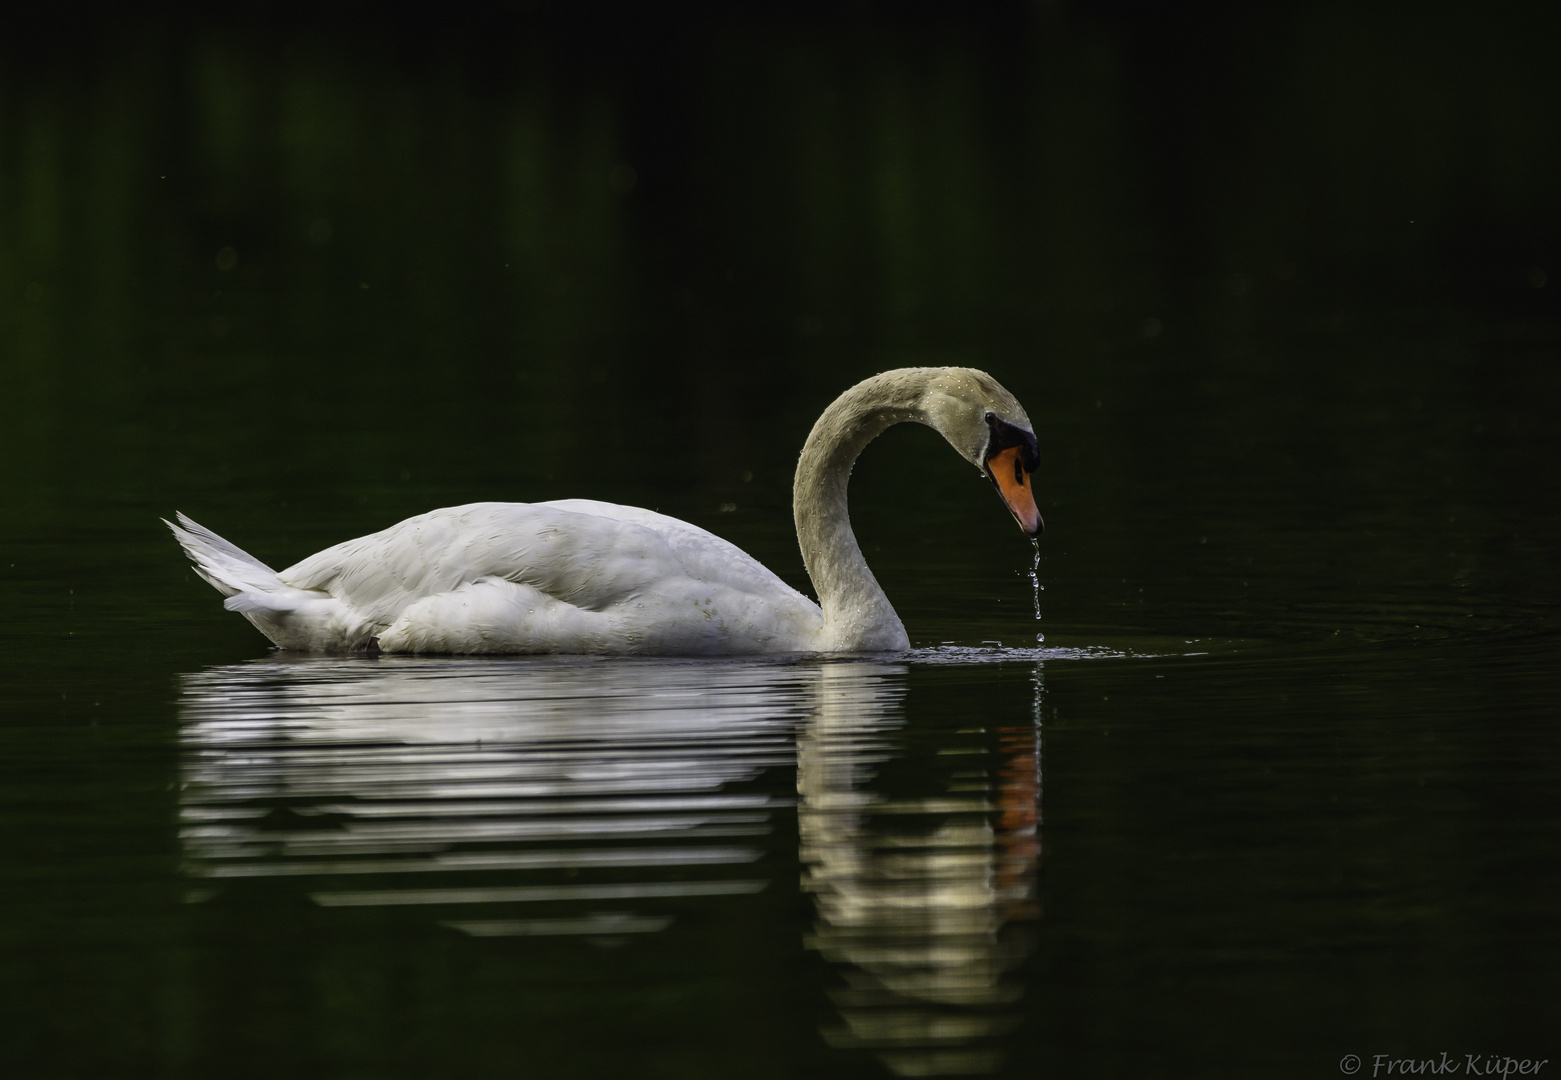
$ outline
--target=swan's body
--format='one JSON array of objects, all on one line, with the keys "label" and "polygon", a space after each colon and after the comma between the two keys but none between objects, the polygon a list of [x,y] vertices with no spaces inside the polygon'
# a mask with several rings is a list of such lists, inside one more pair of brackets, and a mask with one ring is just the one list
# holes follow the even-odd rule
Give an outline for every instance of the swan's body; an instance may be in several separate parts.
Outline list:
[{"label": "swan's body", "polygon": [[910,647],[904,627],[861,556],[845,507],[850,468],[867,442],[893,423],[916,420],[933,427],[994,480],[1023,528],[1033,536],[1041,527],[1027,480],[1035,465],[1035,439],[1022,407],[988,375],[968,369],[936,368],[891,371],[858,384],[835,401],[818,420],[802,451],[794,487],[794,509],[804,560],[821,602],[814,604],[736,546],[702,529],[651,511],[586,500],[537,503],[479,503],[428,512],[371,535],[336,545],[278,573],[183,515],[170,527],[201,576],[281,649],[340,652],[366,642],[386,652],[692,655],[900,650]]},{"label": "swan's body", "polygon": [[[341,651],[356,641],[376,636],[380,650],[397,652],[699,655],[807,651],[822,625],[822,610],[739,549],[702,529],[651,511],[586,500],[535,503],[479,503],[431,511],[374,534],[336,545],[274,575],[275,587],[245,589],[228,598],[227,607],[242,612],[284,650]],[[215,547],[212,535],[183,518],[185,549],[194,541]],[[191,552],[211,580],[210,560]]]}]

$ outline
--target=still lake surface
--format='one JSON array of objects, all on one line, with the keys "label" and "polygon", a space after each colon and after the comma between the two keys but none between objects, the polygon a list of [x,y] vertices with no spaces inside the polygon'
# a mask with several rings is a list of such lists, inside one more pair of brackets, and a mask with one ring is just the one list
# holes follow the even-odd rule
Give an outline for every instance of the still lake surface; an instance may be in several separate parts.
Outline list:
[{"label": "still lake surface", "polygon": [[[5,528],[0,534],[0,1070],[9,1076],[1336,1076],[1343,1055],[1561,1057],[1561,613],[1560,344],[1542,268],[1504,263],[1513,296],[1432,288],[1434,244],[1367,210],[1347,154],[1310,145],[1372,107],[1370,95],[1278,97],[1340,114],[1287,120],[1251,152],[1292,152],[1383,233],[1334,222],[1379,254],[1339,260],[1273,198],[1217,199],[1186,221],[1123,182],[1133,143],[1108,39],[1062,29],[1040,57],[935,38],[857,58],[817,43],[731,52],[685,94],[646,99],[561,72],[546,86],[314,45],[272,52],[233,33],[119,47],[120,64],[0,87],[0,307]],[[907,655],[722,661],[299,657],[277,654],[195,577],[157,519],[180,509],[275,566],[442,504],[584,496],[649,506],[719,532],[806,590],[789,518],[791,466],[814,417],[841,389],[882,368],[937,362],[987,368],[1027,406],[1041,441],[1039,623],[1030,549],[986,484],[926,430],[896,428],[867,450],[852,479],[852,520],[916,647]],[[1434,225],[1436,160],[1384,143],[1378,165]],[[1231,246],[1200,256],[1152,239],[1194,234]],[[646,120],[703,100],[699,123]]]},{"label": "still lake surface", "polygon": [[[1035,645],[1028,548],[979,479],[960,472],[978,513],[952,524],[925,506],[868,506],[939,542],[884,536],[878,562],[919,647],[903,657],[727,661],[292,657],[274,653],[192,576],[142,505],[84,504],[71,528],[5,546],[13,605],[6,644],[4,966],[13,1055],[40,1074],[90,1073],[111,1057],[163,1075],[258,1074],[291,1067],[331,1075],[1128,1075],[1321,1075],[1347,1052],[1544,1054],[1554,1029],[1558,826],[1554,570],[1496,565],[1434,587],[1406,573],[1342,583],[1334,566],[1354,544],[1455,547],[1392,504],[1362,510],[1387,537],[1301,535],[1284,547],[1235,544],[1182,581],[1080,559],[1097,577],[1064,570],[1086,528],[1059,506],[1043,541],[1043,645]],[[1468,531],[1507,552],[1496,517],[1463,506]],[[1205,493],[1182,512],[1203,524],[1240,511]],[[787,530],[777,524],[767,554],[781,558]]]}]

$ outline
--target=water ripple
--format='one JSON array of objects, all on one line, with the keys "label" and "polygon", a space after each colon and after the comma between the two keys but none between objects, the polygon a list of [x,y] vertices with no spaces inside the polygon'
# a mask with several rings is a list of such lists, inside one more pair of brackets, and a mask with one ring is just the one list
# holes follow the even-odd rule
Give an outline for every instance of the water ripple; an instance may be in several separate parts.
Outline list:
[{"label": "water ripple", "polygon": [[[779,887],[809,895],[817,917],[795,931],[831,965],[836,1019],[819,1031],[828,1046],[869,1051],[902,1076],[995,1070],[1021,986],[1010,974],[1033,944],[1040,823],[1039,661],[1132,656],[1107,648],[1031,650],[945,647],[879,661],[604,661],[592,659],[274,659],[193,673],[183,678],[180,836],[192,902],[221,904],[249,890],[273,903],[279,888],[343,920],[367,909],[399,913],[474,940],[560,938],[615,946],[656,937],[691,914]],[[945,733],[924,755],[922,787],[886,795],[876,780],[881,765],[908,752],[902,738],[906,664],[1021,662],[1036,669],[1035,723]]]}]

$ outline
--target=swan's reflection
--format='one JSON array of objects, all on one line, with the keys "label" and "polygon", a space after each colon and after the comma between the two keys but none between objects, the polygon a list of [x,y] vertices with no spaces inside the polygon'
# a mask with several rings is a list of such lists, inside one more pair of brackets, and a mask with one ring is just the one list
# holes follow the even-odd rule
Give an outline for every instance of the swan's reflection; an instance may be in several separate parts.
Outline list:
[{"label": "swan's reflection", "polygon": [[316,660],[235,665],[186,676],[182,709],[185,755],[182,837],[188,872],[215,887],[196,894],[202,900],[242,878],[304,877],[314,901],[323,906],[438,906],[440,913],[536,910],[538,905],[566,906],[561,919],[451,919],[448,924],[475,935],[618,934],[659,930],[670,921],[620,909],[639,902],[759,891],[767,882],[756,870],[775,807],[790,801],[739,789],[768,767],[791,765],[795,726],[809,713],[817,670],[788,664],[566,661]]},{"label": "swan's reflection", "polygon": [[764,889],[773,816],[789,812],[790,799],[762,774],[796,763],[803,884],[818,906],[807,943],[836,965],[844,983],[833,990],[841,1019],[823,1033],[833,1045],[867,1047],[903,1075],[984,1071],[997,1065],[994,1043],[1020,990],[1009,971],[1026,950],[1013,933],[1033,917],[1040,746],[1033,724],[939,734],[934,766],[912,797],[883,797],[874,769],[901,752],[905,667],[871,662],[689,662],[562,659],[428,660],[384,657],[377,660],[269,660],[186,675],[182,700],[184,771],[181,836],[194,901],[217,898],[260,879],[288,879],[322,907],[404,907],[477,937],[577,936],[601,944],[664,930],[686,906]]},{"label": "swan's reflection", "polygon": [[[1023,991],[1009,974],[1031,947],[1023,924],[1037,918],[1034,890],[1039,847],[1039,735],[1037,725],[964,729],[938,747],[938,755],[963,767],[942,770],[941,791],[922,790],[918,797],[890,799],[872,793],[873,769],[890,753],[888,700],[893,684],[855,677],[848,667],[824,669],[819,711],[798,737],[799,828],[805,887],[815,895],[819,920],[808,943],[841,968],[846,984],[833,993],[844,1024],[824,1032],[835,1045],[869,1047],[898,1075],[922,1076],[994,1072],[1002,1060],[993,1040],[1013,1023],[1006,1009]],[[1036,671],[1035,719],[1039,717],[1040,673]]]}]

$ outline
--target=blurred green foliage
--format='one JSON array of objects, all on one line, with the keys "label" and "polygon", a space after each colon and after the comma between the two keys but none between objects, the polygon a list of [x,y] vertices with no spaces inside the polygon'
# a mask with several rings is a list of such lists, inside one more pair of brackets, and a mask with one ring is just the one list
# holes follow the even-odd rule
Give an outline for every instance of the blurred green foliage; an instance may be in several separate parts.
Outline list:
[{"label": "blurred green foliage", "polygon": [[[1561,76],[1553,5],[1034,4],[565,7],[61,11],[0,38],[0,542],[9,812],[5,992],[23,1060],[89,1076],[122,1059],[193,1070],[204,963],[230,981],[233,1020],[200,1066],[300,1061],[309,1044],[278,1025],[336,1010],[311,1038],[363,1040],[334,1058],[432,1070],[512,1051],[511,1007],[569,1021],[559,1045],[595,1038],[596,968],[561,993],[563,962],[482,969],[505,993],[450,991],[464,969],[443,939],[410,956],[372,931],[320,953],[293,911],[207,923],[178,904],[173,675],[265,648],[190,572],[155,518],[181,509],[277,565],[431,507],[469,500],[589,496],[651,505],[721,532],[805,588],[789,523],[791,464],[817,411],[854,379],[897,364],[966,363],[990,369],[1026,404],[1041,437],[1045,628],[1051,642],[1151,634],[1380,645],[1266,664],[1070,671],[1052,678],[1050,792],[1047,981],[1037,991],[1053,1072],[1129,1071],[1160,1053],[1134,1024],[1180,1043],[1189,1075],[1253,1074],[1220,1040],[1245,1032],[1247,1054],[1271,1054],[1258,1020],[1300,1015],[1286,1045],[1315,1044],[1315,1029],[1436,1032],[1501,1033],[1481,1010],[1512,1012],[1512,1031],[1540,1030],[1556,889],[1535,860],[1552,828],[1555,568],[1561,198]],[[864,548],[917,641],[1031,640],[1030,549],[971,470],[924,433],[894,431],[862,457],[851,497]],[[817,986],[778,888],[757,945],[746,916],[721,923],[680,991],[653,964],[621,999],[642,1042],[687,1016],[718,1063],[752,1052],[743,1017],[779,1024],[763,1045],[786,1045]],[[928,668],[916,677],[960,707],[1028,717],[1029,672],[1006,671],[1007,704]],[[1352,885],[1320,898],[1296,884],[1349,874]],[[1242,905],[1245,952],[1219,950]],[[439,1023],[403,1023],[405,1000],[423,1001]],[[655,1059],[689,1075],[688,1041]],[[1351,1045],[1288,1071],[1319,1076]],[[1222,850],[1199,830],[1252,828]],[[248,979],[268,959],[283,989]],[[1289,918],[1324,927],[1301,941]]]},{"label": "blurred green foliage", "polygon": [[[104,526],[106,504],[151,531],[153,512],[202,508],[262,545],[301,552],[443,502],[585,494],[654,504],[722,529],[801,583],[786,524],[791,457],[819,407],[854,378],[901,363],[968,363],[990,368],[1027,403],[1043,434],[1042,502],[1084,575],[1174,575],[1188,555],[1145,546],[1146,523],[1185,545],[1224,522],[1233,543],[1279,550],[1286,528],[1339,529],[1338,573],[1393,572],[1404,549],[1364,566],[1350,513],[1413,492],[1393,544],[1503,485],[1520,515],[1538,508],[1527,484],[1540,404],[1554,397],[1554,257],[1561,232],[1561,73],[1545,59],[1555,19],[1537,9],[1482,13],[1315,4],[1276,9],[995,8],[981,15],[800,10],[789,16],[619,13],[614,33],[544,7],[504,29],[457,10],[448,26],[149,18],[41,38],[36,57],[14,38],[0,80],[0,436],[8,527],[29,537]],[[985,496],[935,448],[897,435],[900,461],[857,490],[859,519],[870,542],[896,530],[903,507],[929,482],[946,520],[968,518]],[[726,501],[761,510],[772,524],[714,516]],[[1531,441],[1492,473],[1504,431]],[[1200,507],[1199,485],[1226,501]]]}]

